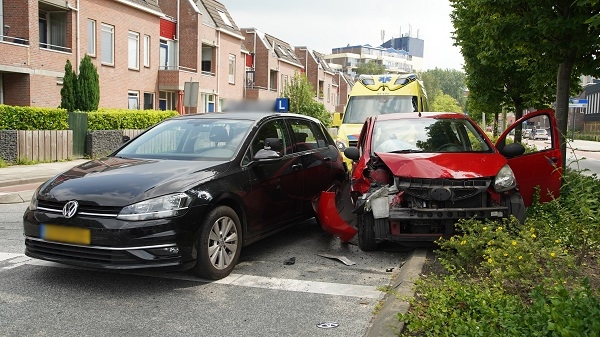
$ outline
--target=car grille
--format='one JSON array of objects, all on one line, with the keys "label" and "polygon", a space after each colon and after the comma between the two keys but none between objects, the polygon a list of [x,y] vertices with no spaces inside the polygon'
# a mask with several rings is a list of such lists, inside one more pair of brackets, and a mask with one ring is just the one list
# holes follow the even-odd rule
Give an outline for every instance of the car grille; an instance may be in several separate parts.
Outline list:
[{"label": "car grille", "polygon": [[483,192],[489,187],[491,180],[487,179],[456,180],[454,179],[421,179],[396,177],[396,185],[398,189],[416,198],[427,200],[432,200],[430,193],[431,190],[435,188],[448,188],[451,192],[451,201],[456,201],[470,198]]},{"label": "car grille", "polygon": [[124,250],[118,250],[104,249],[63,244],[51,242],[26,239],[26,248],[29,253],[42,258],[55,261],[69,261],[75,263],[108,264],[113,265],[129,265],[141,262],[136,257]]},{"label": "car grille", "polygon": [[[84,215],[91,215],[112,217],[116,217],[119,213],[123,207],[109,207],[93,205],[88,205],[80,203],[78,207],[77,213]],[[38,210],[40,210],[57,213],[62,213],[62,210],[66,202],[55,202],[39,200],[37,206]]]}]

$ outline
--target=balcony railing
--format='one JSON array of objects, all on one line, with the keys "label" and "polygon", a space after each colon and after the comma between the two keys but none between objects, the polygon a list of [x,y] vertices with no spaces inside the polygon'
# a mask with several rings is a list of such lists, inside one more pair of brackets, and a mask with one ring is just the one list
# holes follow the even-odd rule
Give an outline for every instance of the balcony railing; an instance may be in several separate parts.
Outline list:
[{"label": "balcony railing", "polygon": [[26,39],[21,37],[14,37],[6,35],[0,35],[0,41],[5,42],[17,44],[22,45],[29,45],[29,40]]},{"label": "balcony railing", "polygon": [[39,44],[40,48],[45,49],[51,50],[64,52],[69,53],[71,53],[72,49],[68,47],[62,46],[54,45],[47,43],[40,42]]}]

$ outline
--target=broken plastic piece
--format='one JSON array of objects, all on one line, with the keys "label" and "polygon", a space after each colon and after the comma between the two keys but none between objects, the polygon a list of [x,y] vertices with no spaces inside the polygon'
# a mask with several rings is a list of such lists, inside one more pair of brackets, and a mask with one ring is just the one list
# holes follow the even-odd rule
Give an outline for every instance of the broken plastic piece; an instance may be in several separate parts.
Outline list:
[{"label": "broken plastic piece", "polygon": [[355,265],[356,263],[350,260],[344,256],[339,256],[321,253],[320,253],[316,255],[318,255],[323,257],[332,259],[336,259],[340,261],[346,265],[351,266],[351,265]]},{"label": "broken plastic piece", "polygon": [[284,265],[291,265],[295,264],[295,262],[296,258],[294,257],[292,257],[290,258],[284,262]]},{"label": "broken plastic piece", "polygon": [[335,192],[322,191],[318,207],[318,215],[319,221],[323,230],[333,235],[340,237],[342,242],[347,242],[355,236],[357,230],[341,218],[336,207],[335,200]]}]

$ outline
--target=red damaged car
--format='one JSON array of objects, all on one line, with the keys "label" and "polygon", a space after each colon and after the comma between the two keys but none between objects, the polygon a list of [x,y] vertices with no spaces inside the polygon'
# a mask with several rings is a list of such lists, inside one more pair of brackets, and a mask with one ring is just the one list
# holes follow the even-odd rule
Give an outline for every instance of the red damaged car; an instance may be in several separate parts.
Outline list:
[{"label": "red damaged car", "polygon": [[[499,219],[514,216],[523,223],[525,216],[525,207],[530,206],[537,185],[540,189],[540,201],[547,201],[559,195],[562,161],[559,144],[557,128],[553,110],[542,110],[531,113],[520,119],[503,133],[496,144],[492,143],[478,125],[465,115],[456,113],[399,113],[374,116],[366,119],[356,147],[347,148],[343,153],[354,162],[351,177],[351,195],[357,216],[358,240],[360,248],[365,251],[375,250],[381,241],[413,242],[418,241],[433,241],[442,236],[448,237],[455,233],[455,223],[460,219]],[[523,144],[512,139],[513,129],[519,134],[522,125],[537,123],[542,120],[549,125],[549,141],[522,140]],[[338,223],[338,228],[329,228],[329,232],[342,231]]]}]

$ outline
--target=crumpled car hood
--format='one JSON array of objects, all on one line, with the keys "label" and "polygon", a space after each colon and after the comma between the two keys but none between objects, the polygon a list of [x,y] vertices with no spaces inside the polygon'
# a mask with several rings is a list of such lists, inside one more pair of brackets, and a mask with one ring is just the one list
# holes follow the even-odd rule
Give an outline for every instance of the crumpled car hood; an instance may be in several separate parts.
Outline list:
[{"label": "crumpled car hood", "polygon": [[219,161],[203,162],[199,161],[189,162],[170,160],[150,160],[110,157],[90,161],[77,166],[51,179],[42,185],[39,191],[39,198],[51,201],[57,201],[78,200],[104,206],[123,206],[149,198],[185,190],[190,187],[211,178],[227,169],[230,163]]},{"label": "crumpled car hood", "polygon": [[503,166],[507,163],[507,159],[498,153],[415,153],[405,154],[383,153],[376,153],[379,157],[390,169],[395,176],[417,178],[438,178],[463,179],[489,177],[494,177]]}]

